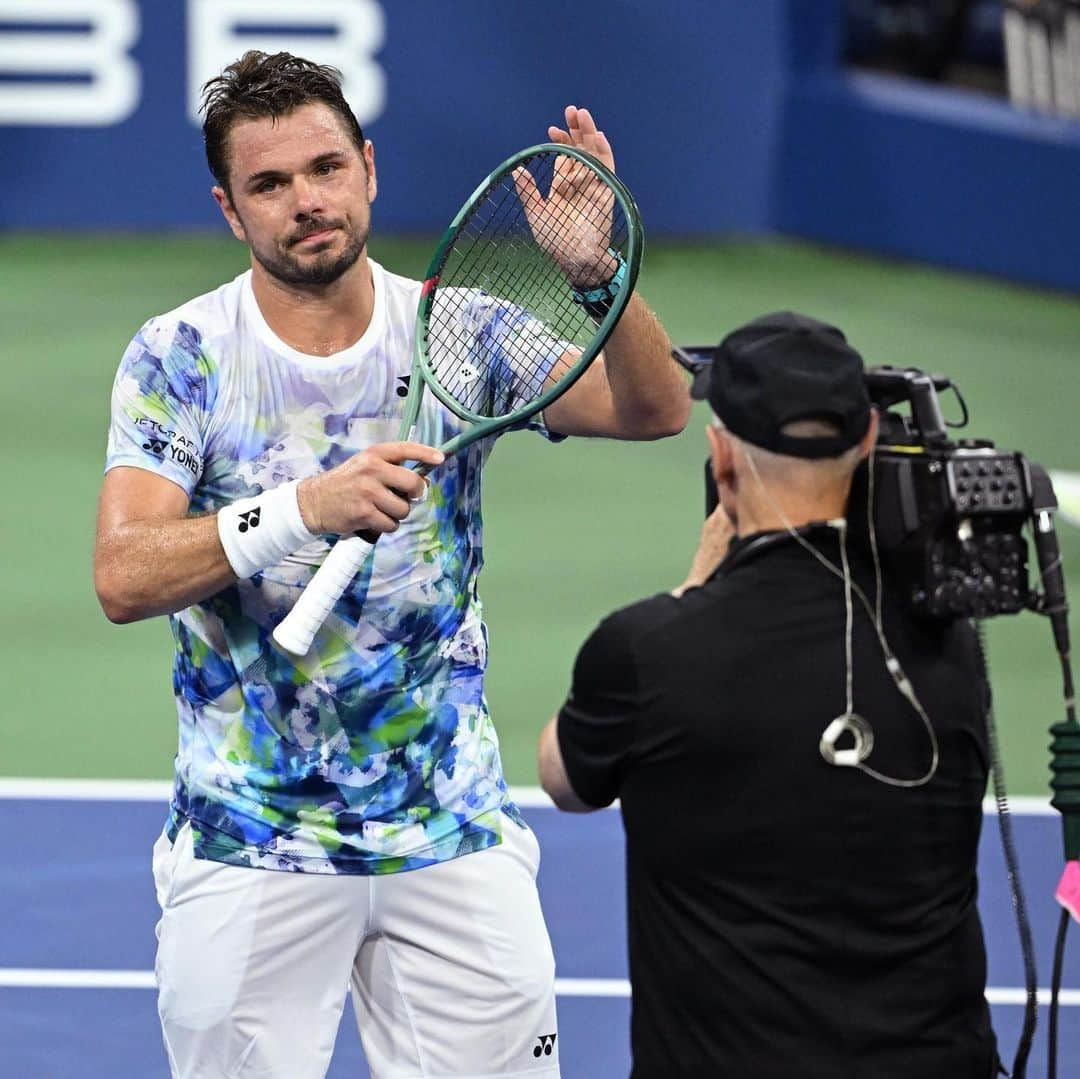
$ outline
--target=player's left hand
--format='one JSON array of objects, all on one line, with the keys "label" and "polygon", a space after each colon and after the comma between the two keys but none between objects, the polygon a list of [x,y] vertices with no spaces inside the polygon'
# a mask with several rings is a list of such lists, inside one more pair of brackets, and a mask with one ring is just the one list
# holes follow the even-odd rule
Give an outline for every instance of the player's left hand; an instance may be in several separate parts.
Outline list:
[{"label": "player's left hand", "polygon": [[[541,196],[531,173],[523,167],[514,173],[515,182],[531,228],[538,243],[562,268],[575,288],[589,289],[610,281],[619,266],[609,250],[614,202],[614,192],[592,172],[570,157],[561,157],[557,162],[548,197]],[[552,126],[548,130],[550,141],[584,150],[613,171],[614,160],[610,145],[587,109],[569,106],[565,110],[567,130]],[[563,224],[568,219],[586,223],[571,236],[564,235]]]},{"label": "player's left hand", "polygon": [[590,154],[611,170],[615,170],[613,153],[605,134],[599,129],[589,110],[572,105],[565,108],[566,131],[554,125],[549,127],[548,132],[550,141],[565,145],[571,145]]}]

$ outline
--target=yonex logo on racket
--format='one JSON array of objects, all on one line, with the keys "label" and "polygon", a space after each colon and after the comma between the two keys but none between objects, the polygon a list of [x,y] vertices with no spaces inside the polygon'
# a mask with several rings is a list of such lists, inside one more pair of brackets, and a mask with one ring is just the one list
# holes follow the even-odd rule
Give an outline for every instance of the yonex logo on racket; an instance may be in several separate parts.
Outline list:
[{"label": "yonex logo on racket", "polygon": [[557,1036],[556,1032],[548,1035],[543,1035],[538,1038],[538,1043],[533,1050],[533,1056],[538,1058],[542,1055],[551,1056]]},{"label": "yonex logo on racket", "polygon": [[251,529],[258,527],[260,519],[260,508],[258,507],[238,515],[238,532],[244,533]]}]

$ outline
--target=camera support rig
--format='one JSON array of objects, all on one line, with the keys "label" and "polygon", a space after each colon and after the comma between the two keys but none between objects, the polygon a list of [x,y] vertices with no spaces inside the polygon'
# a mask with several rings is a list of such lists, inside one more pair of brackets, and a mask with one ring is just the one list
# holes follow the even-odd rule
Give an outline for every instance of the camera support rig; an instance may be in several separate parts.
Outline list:
[{"label": "camera support rig", "polygon": [[[1057,502],[1047,470],[1017,452],[998,450],[990,440],[949,440],[937,393],[955,388],[949,379],[912,368],[868,367],[865,377],[870,398],[881,412],[880,432],[872,463],[862,465],[854,483],[848,513],[853,532],[870,533],[869,512],[883,566],[914,614],[934,618],[984,618],[1029,609],[1049,617],[1063,673],[1066,720],[1051,727],[1052,805],[1062,813],[1066,860],[1080,858],[1080,725],[1076,720],[1064,578],[1053,518]],[[1023,529],[1030,521],[1042,591],[1029,587],[1028,548]],[[910,405],[910,417],[890,410],[904,401]],[[873,481],[872,511],[866,506]]]},{"label": "camera support rig", "polygon": [[[939,405],[938,391],[952,387],[948,378],[885,366],[866,370],[868,394],[880,411],[880,433],[873,455],[873,476],[867,463],[854,482],[848,517],[854,534],[868,535],[866,508],[871,478],[873,482],[873,522],[881,558],[913,614],[932,618],[985,617],[1024,610],[1034,602],[1028,584],[1027,546],[1022,531],[1033,510],[1029,465],[1020,453],[998,450],[991,441],[974,439],[951,442]],[[904,401],[910,404],[910,418],[888,409]]]}]

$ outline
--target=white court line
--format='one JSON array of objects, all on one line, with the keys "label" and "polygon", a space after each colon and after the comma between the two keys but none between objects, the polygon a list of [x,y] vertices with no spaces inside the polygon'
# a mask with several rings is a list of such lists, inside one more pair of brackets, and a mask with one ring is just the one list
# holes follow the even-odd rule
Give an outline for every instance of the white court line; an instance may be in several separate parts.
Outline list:
[{"label": "white court line", "polygon": [[[13,799],[168,802],[172,793],[172,781],[147,780],[70,779],[0,777],[0,799],[8,798]],[[515,787],[510,788],[511,797],[520,806],[528,808],[546,808],[554,806],[547,794],[539,787]]]},{"label": "white court line", "polygon": [[168,781],[140,780],[53,779],[45,778],[0,778],[0,798],[21,799],[105,801],[133,801],[168,802],[172,793],[172,783]]},{"label": "white court line", "polygon": [[555,978],[555,991],[557,996],[570,997],[618,998],[629,998],[631,994],[630,985],[628,979],[563,979]]},{"label": "white court line", "polygon": [[[173,787],[170,781],[147,780],[75,779],[28,778],[0,777],[0,799],[13,799],[168,802]],[[1058,812],[1050,806],[1048,798],[1036,796],[1017,796],[1008,798],[1011,812],[1019,816],[1055,816]],[[517,805],[524,808],[552,808],[553,804],[547,794],[539,787],[523,786],[510,786],[510,795]],[[983,800],[984,813],[996,815],[996,804],[990,796]],[[617,801],[611,808],[618,808]]]},{"label": "white court line", "polygon": [[[156,989],[154,973],[149,971],[0,968],[0,988],[123,989]],[[556,996],[588,998],[629,998],[631,984],[625,979],[555,979]],[[987,987],[986,998],[991,1005],[1024,1005],[1027,992],[1022,988]],[[1058,995],[1061,1006],[1080,1006],[1080,989],[1063,989]],[[1037,991],[1038,1004],[1049,1005],[1050,989],[1042,988]]]},{"label": "white court line", "polygon": [[[1026,1001],[1026,990],[1022,988],[998,988],[988,987],[985,994],[989,1004],[1010,1005],[1023,1005]],[[1060,989],[1058,998],[1060,1006],[1080,1006],[1080,990],[1074,989]],[[1051,996],[1050,988],[1039,988],[1036,995],[1038,1003],[1045,1006],[1049,1005]]]},{"label": "white court line", "polygon": [[0,987],[81,989],[90,988],[137,989],[156,989],[154,971],[118,970],[103,970],[0,968]]},{"label": "white court line", "polygon": [[[167,802],[173,786],[167,781],[40,779],[0,778],[0,798],[20,799]],[[153,971],[82,970],[0,968],[0,987],[39,988],[87,988],[152,989],[156,986]],[[626,979],[555,979],[556,995],[564,997],[625,998],[630,997],[630,985]],[[518,805],[527,808],[552,808],[550,798],[539,787],[510,787],[511,796]],[[1022,816],[1042,816],[1056,814],[1045,798],[1020,796],[1010,800],[1012,811]],[[1023,1005],[1027,997],[1024,988],[989,987],[985,995],[991,1004]],[[1080,1006],[1080,990],[1065,989],[1058,995],[1061,1006]],[[1039,989],[1037,998],[1040,1004],[1047,1005],[1050,999],[1050,989]],[[984,812],[997,812],[993,799],[984,800]]]}]

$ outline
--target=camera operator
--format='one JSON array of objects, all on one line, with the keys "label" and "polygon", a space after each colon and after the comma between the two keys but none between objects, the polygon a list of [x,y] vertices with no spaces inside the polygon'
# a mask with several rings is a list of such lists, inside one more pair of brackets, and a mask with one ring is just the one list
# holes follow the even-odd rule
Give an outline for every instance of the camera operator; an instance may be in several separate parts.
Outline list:
[{"label": "camera operator", "polygon": [[689,578],[679,589],[627,606],[604,620],[577,655],[571,693],[540,739],[539,762],[542,785],[562,809],[588,811],[620,799],[626,834],[634,1076],[799,1079],[991,1079],[999,1066],[985,993],[985,950],[976,901],[976,861],[988,764],[984,716],[989,697],[970,624],[914,620],[885,588],[876,626],[877,583],[870,553],[845,534],[844,515],[854,472],[873,447],[878,425],[864,384],[862,360],[836,328],[787,312],[761,317],[725,337],[693,395],[707,398],[717,419],[707,432],[720,507],[708,520]]}]

